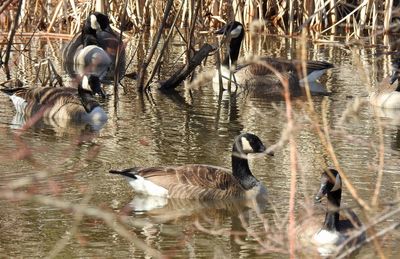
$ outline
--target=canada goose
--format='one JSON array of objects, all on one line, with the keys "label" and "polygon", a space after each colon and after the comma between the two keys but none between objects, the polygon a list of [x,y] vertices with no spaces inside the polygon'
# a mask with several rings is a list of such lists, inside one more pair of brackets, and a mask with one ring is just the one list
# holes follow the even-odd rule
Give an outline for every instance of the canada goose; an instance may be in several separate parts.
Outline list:
[{"label": "canada goose", "polygon": [[[224,89],[227,89],[228,82],[231,81],[231,91],[237,91],[246,90],[262,94],[273,95],[281,94],[283,90],[282,84],[277,75],[263,64],[253,63],[236,65],[242,41],[244,37],[244,26],[240,23],[235,21],[227,24],[223,27],[215,32],[215,34],[222,34],[230,38],[228,51],[225,56],[220,68]],[[294,60],[288,60],[280,58],[265,57],[261,57],[260,61],[267,64],[279,72],[288,80],[289,90],[294,94],[299,94],[303,91],[299,84],[305,79],[300,79],[298,71],[303,71],[301,62]],[[333,64],[323,61],[308,61],[306,65],[307,79],[310,82],[317,80],[326,70],[333,67]],[[219,75],[217,71],[213,79],[213,87],[215,91],[219,91]]]},{"label": "canada goose", "polygon": [[[372,104],[379,107],[383,108],[392,109],[400,109],[400,81],[398,81],[399,77],[400,62],[400,58],[394,60],[392,65],[393,71],[391,77],[383,80],[378,87],[378,89],[374,91],[369,95],[369,99]],[[393,84],[398,80],[397,87]]]},{"label": "canada goose", "polygon": [[208,165],[191,164],[173,167],[150,167],[148,168],[136,167],[123,170],[110,170],[109,172],[113,174],[119,174],[127,177],[130,184],[136,192],[144,194],[172,198],[180,198],[206,200],[218,200],[234,198],[254,198],[258,199],[266,196],[266,189],[261,182],[254,177],[249,168],[248,161],[248,155],[254,153],[262,153],[267,150],[261,141],[256,135],[249,133],[243,133],[235,138],[232,150],[232,175],[230,170],[224,168]]},{"label": "canada goose", "polygon": [[99,77],[103,81],[108,77],[114,76],[110,72],[115,66],[118,51],[119,53],[119,68],[120,74],[123,72],[125,63],[124,50],[122,42],[111,28],[109,19],[106,15],[99,12],[92,12],[86,20],[80,33],[76,34],[69,44],[66,47],[63,52],[63,63],[64,67],[69,74],[74,77],[77,75],[91,74]]},{"label": "canada goose", "polygon": [[43,118],[58,120],[64,120],[79,123],[87,123],[95,125],[104,124],[107,120],[107,116],[94,97],[94,93],[98,93],[103,95],[98,78],[91,76],[84,76],[82,82],[78,85],[78,89],[70,87],[59,88],[53,87],[18,88],[12,89],[0,89],[7,94],[8,94],[14,105],[17,112],[27,117],[31,117],[37,113],[41,113]]},{"label": "canada goose", "polygon": [[[343,210],[343,213],[339,213],[342,190],[342,183],[340,175],[338,171],[334,169],[329,169],[324,171],[321,177],[321,183],[320,188],[315,198],[315,202],[320,202],[323,197],[327,195],[327,210],[323,224],[315,233],[312,238],[313,245],[316,245],[319,253],[324,256],[339,252],[338,249],[347,239],[351,237],[351,232],[362,226],[361,222],[355,213],[351,209]],[[349,246],[354,245],[362,240],[363,235],[359,235],[359,236],[350,241],[347,245]],[[348,217],[344,217],[345,214]]]}]

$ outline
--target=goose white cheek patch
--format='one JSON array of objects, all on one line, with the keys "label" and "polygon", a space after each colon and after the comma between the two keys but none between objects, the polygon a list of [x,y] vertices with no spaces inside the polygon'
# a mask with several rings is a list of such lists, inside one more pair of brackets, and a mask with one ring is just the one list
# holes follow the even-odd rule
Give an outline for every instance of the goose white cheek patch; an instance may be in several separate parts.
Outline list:
[{"label": "goose white cheek patch", "polygon": [[100,28],[100,26],[98,22],[97,23],[97,19],[96,16],[92,14],[90,17],[90,20],[92,29],[97,30],[101,29]]},{"label": "goose white cheek patch", "polygon": [[231,37],[234,38],[238,37],[241,33],[243,28],[241,27],[243,26],[239,26],[237,27],[233,30],[230,32]]},{"label": "goose white cheek patch", "polygon": [[341,185],[341,180],[339,174],[337,174],[336,177],[335,184],[332,189],[331,192],[332,190],[332,192],[337,190],[340,189],[342,184]]},{"label": "goose white cheek patch", "polygon": [[246,152],[253,152],[253,150],[248,140],[244,137],[241,138],[241,139],[243,151]]},{"label": "goose white cheek patch", "polygon": [[86,77],[85,75],[82,79],[82,88],[83,88],[87,90],[91,90],[88,79],[87,75]]}]

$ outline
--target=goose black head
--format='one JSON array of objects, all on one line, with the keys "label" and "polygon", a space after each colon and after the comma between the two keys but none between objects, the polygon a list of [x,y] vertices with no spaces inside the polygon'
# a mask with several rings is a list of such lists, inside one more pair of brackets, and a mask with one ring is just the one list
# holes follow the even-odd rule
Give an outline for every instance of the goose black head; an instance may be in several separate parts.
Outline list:
[{"label": "goose black head", "polygon": [[88,92],[90,92],[94,94],[98,94],[103,98],[105,98],[105,95],[101,87],[100,79],[96,76],[91,75],[87,76],[83,76],[81,84],[82,89]]},{"label": "goose black head", "polygon": [[400,58],[395,58],[392,64],[392,74],[390,78],[390,84],[392,84],[397,80],[398,80],[400,72]]},{"label": "goose black head", "polygon": [[342,183],[340,175],[338,171],[334,169],[328,169],[322,173],[321,178],[321,183],[320,188],[316,196],[315,195],[315,200],[316,202],[320,202],[324,196],[331,192],[333,192],[340,191],[342,187]]},{"label": "goose black head", "polygon": [[227,23],[225,26],[224,26],[215,32],[215,34],[228,36],[228,35],[233,39],[241,37],[243,37],[244,33],[244,30],[243,25],[239,22],[235,21]]},{"label": "goose black head", "polygon": [[259,137],[251,133],[243,133],[236,137],[234,148],[235,149],[241,153],[247,154],[254,153],[264,153],[266,150],[265,146],[259,138]]},{"label": "goose black head", "polygon": [[85,23],[85,29],[87,29],[88,31],[89,28],[95,31],[101,31],[99,30],[105,31],[109,30],[110,26],[110,22],[108,16],[102,13],[98,12],[94,12],[90,14]]}]

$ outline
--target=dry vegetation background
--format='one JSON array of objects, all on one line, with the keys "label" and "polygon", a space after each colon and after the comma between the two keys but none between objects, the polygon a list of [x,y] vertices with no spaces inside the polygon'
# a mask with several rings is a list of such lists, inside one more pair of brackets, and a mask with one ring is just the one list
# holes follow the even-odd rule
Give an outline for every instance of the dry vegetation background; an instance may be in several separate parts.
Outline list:
[{"label": "dry vegetation background", "polygon": [[[306,59],[306,46],[305,41],[311,38],[315,41],[333,41],[331,36],[343,36],[346,42],[361,44],[376,44],[381,41],[387,50],[396,50],[396,44],[389,45],[386,38],[388,33],[396,33],[399,25],[399,1],[389,0],[315,0],[293,1],[280,0],[258,1],[243,0],[223,1],[211,0],[163,1],[128,0],[122,1],[85,1],[5,0],[0,3],[0,18],[1,38],[0,51],[3,68],[7,66],[15,37],[22,36],[27,48],[31,39],[36,36],[46,36],[69,38],[80,30],[82,23],[92,10],[107,12],[116,31],[122,34],[125,42],[145,31],[152,30],[161,32],[167,29],[181,35],[187,45],[187,60],[191,59],[201,43],[196,40],[196,34],[209,31],[220,26],[222,22],[234,19],[241,21],[253,31],[264,31],[299,37],[304,41],[297,50],[299,58]],[[112,212],[87,205],[94,190],[82,190],[82,200],[77,204],[58,198],[59,191],[57,183],[49,182],[45,192],[34,189],[37,179],[46,179],[51,168],[36,163],[31,149],[23,138],[23,133],[29,125],[15,134],[16,149],[13,155],[1,154],[13,160],[25,159],[38,168],[45,168],[36,175],[28,176],[12,182],[0,190],[0,198],[10,201],[31,201],[65,211],[74,215],[74,224],[70,232],[61,239],[50,253],[50,257],[56,256],[74,236],[83,217],[91,217],[96,218],[137,247],[156,257],[161,257],[162,252],[148,246],[128,229],[133,226],[141,227],[142,222],[135,222]],[[341,173],[346,188],[357,202],[367,221],[364,229],[368,234],[367,242],[372,242],[376,252],[382,258],[386,257],[380,241],[389,234],[398,233],[399,221],[375,228],[389,218],[399,217],[399,199],[381,202],[379,196],[383,171],[383,139],[377,151],[380,161],[376,185],[371,201],[364,200],[358,195],[357,190],[348,179],[337,158],[329,137],[330,127],[327,122],[320,118],[314,110],[312,99],[308,96],[305,106],[316,133],[335,166]],[[277,245],[267,238],[263,239],[244,225],[244,232],[254,238],[263,252],[289,253],[293,257],[302,251],[296,245],[294,240],[296,228],[295,203],[297,168],[297,149],[295,137],[296,126],[293,116],[291,99],[286,93],[286,110],[287,126],[278,145],[289,144],[293,164],[291,170],[291,193],[288,216],[288,228],[281,227],[279,235],[273,237],[282,244]],[[144,76],[149,71],[155,71],[162,51],[155,56],[150,51],[144,54],[143,64],[138,65],[139,71],[138,88],[146,87],[152,79]],[[343,115],[343,121],[359,112],[360,103],[356,101],[351,104]],[[195,225],[198,230],[211,235],[235,235],[220,229],[207,229],[199,225]],[[96,157],[99,146],[95,146],[88,151],[87,162]],[[156,32],[148,50],[158,45],[160,39]],[[265,222],[266,233],[273,235],[275,229]],[[78,139],[75,145],[79,145],[83,140]],[[346,251],[340,256],[344,256],[351,251]],[[93,136],[83,136],[88,139]]]},{"label": "dry vegetation background", "polygon": [[163,20],[163,11],[168,5],[172,5],[168,17],[167,26],[172,26],[174,17],[178,14],[176,26],[181,28],[188,27],[196,16],[196,30],[208,30],[216,26],[219,20],[230,20],[235,19],[248,26],[255,19],[269,22],[286,33],[290,34],[298,32],[304,27],[321,33],[334,32],[336,28],[344,28],[358,35],[365,34],[365,29],[376,31],[388,31],[397,24],[392,24],[392,17],[398,17],[398,1],[394,0],[377,1],[373,0],[315,0],[293,1],[282,0],[260,1],[236,0],[229,1],[207,0],[167,1],[149,1],[141,0],[107,1],[103,0],[83,1],[27,0],[23,1],[13,0],[3,0],[0,6],[1,27],[5,33],[10,30],[19,8],[21,8],[19,30],[27,32],[44,31],[56,33],[67,33],[72,34],[78,32],[82,21],[87,17],[88,13],[94,9],[107,12],[115,26],[131,33],[137,32],[149,28],[158,28]]}]

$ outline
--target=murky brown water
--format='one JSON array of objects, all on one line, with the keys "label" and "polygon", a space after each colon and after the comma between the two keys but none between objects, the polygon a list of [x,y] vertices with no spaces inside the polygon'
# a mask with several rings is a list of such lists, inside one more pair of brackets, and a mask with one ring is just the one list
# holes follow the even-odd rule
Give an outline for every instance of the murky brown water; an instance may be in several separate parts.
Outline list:
[{"label": "murky brown water", "polygon": [[[279,241],[285,233],[290,183],[290,158],[288,144],[276,151],[275,156],[252,160],[251,165],[254,174],[268,187],[270,202],[260,215],[254,210],[235,203],[200,203],[175,200],[165,201],[146,200],[152,205],[161,202],[159,207],[147,213],[131,206],[131,201],[137,204],[140,197],[134,194],[124,179],[108,174],[108,169],[135,166],[175,165],[186,163],[204,163],[230,167],[230,152],[234,136],[245,131],[255,132],[268,146],[278,141],[285,126],[285,102],[240,97],[235,100],[224,99],[220,104],[210,85],[196,90],[179,89],[176,95],[152,94],[150,98],[132,93],[121,94],[118,104],[114,109],[113,91],[111,87],[107,90],[110,95],[103,105],[109,115],[109,122],[96,134],[84,128],[44,125],[27,130],[20,139],[16,137],[16,129],[12,122],[15,112],[7,96],[0,97],[0,173],[0,185],[3,189],[12,184],[24,184],[23,180],[28,181],[27,186],[19,189],[29,194],[38,194],[78,204],[86,197],[90,205],[125,215],[123,225],[147,245],[167,255],[184,258],[207,257],[246,258],[287,256],[279,253],[287,250],[286,241]],[[391,71],[388,60],[374,58],[375,49],[337,44],[310,44],[308,50],[310,59],[328,60],[336,65],[322,81],[332,95],[313,97],[316,113],[332,127],[331,138],[338,160],[362,198],[368,201],[372,199],[377,177],[379,138],[379,123],[370,104],[363,104],[358,114],[342,122],[343,114],[348,104],[353,103],[356,96],[365,101],[370,85],[374,85]],[[44,204],[40,198],[26,201],[7,199],[1,194],[0,225],[0,253],[7,257],[44,257],[54,252],[64,239],[65,245],[60,248],[59,257],[143,257],[148,254],[122,237],[100,219],[87,216],[77,220],[71,211]],[[331,160],[318,138],[305,112],[305,99],[295,99],[294,112],[298,130],[296,140],[299,163],[297,206],[300,215],[305,196],[311,198],[319,186],[319,175],[325,165],[332,165]],[[383,141],[385,148],[385,160],[381,196],[382,203],[392,201],[399,197],[400,175],[400,142],[399,127],[395,120],[379,117],[383,124]],[[49,57],[59,69],[60,63],[60,41],[53,41],[48,45],[35,39],[32,44],[34,48],[18,57],[13,74],[23,79],[32,79],[35,74],[32,64],[43,57]],[[272,37],[263,37],[246,42],[244,49],[249,52],[285,57],[295,56],[297,40]],[[167,64],[174,62],[184,49],[177,40],[169,50],[163,69],[168,75],[176,66],[168,68]],[[389,235],[384,244],[384,251],[393,257],[400,253],[398,231],[395,236]],[[356,204],[345,187],[342,202],[346,207]],[[358,257],[371,256],[374,248],[367,246],[359,252]],[[27,154],[27,149],[32,153],[30,160],[17,160]],[[265,235],[264,222],[271,228],[277,228]],[[123,83],[126,87],[133,87],[135,83],[126,79]],[[238,238],[228,234],[238,232]],[[393,114],[400,119],[400,113]]]}]

